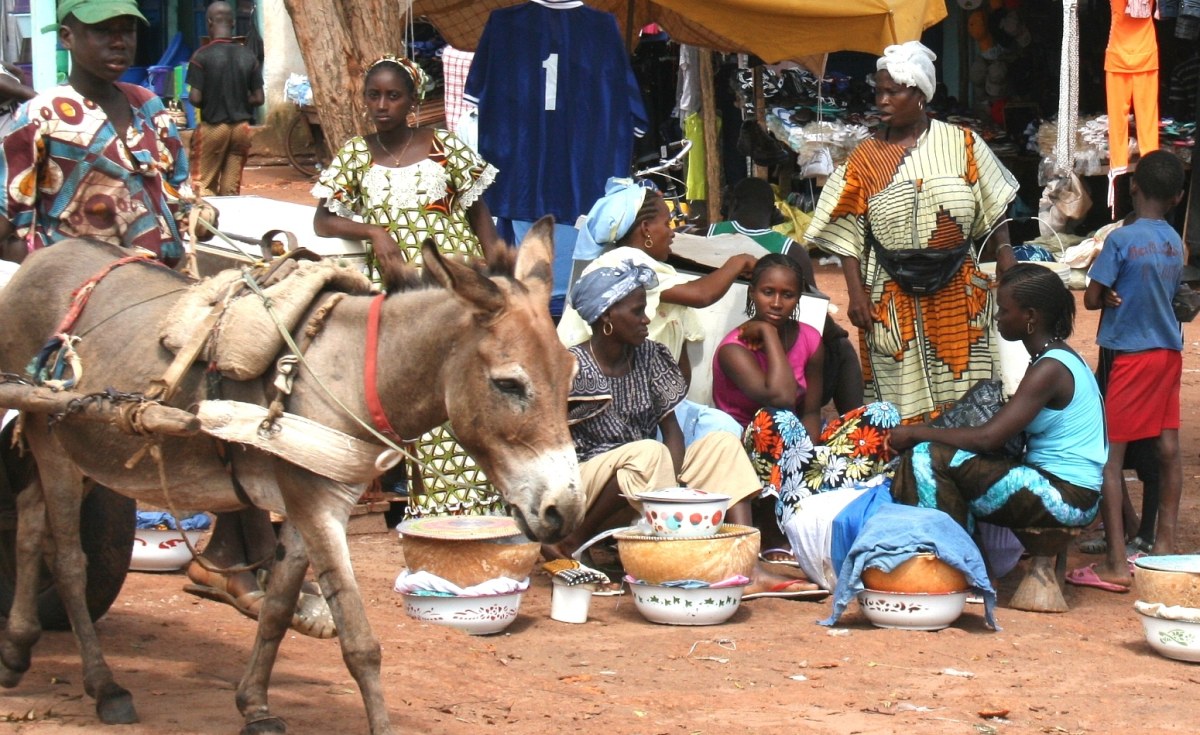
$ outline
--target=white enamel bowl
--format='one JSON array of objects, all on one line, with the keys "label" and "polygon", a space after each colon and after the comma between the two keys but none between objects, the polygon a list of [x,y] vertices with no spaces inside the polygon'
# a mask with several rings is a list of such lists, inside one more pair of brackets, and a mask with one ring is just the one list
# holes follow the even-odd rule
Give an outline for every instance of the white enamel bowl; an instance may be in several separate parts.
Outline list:
[{"label": "white enamel bowl", "polygon": [[630,583],[633,600],[638,610],[648,621],[662,624],[698,626],[724,623],[738,610],[745,586],[687,589],[650,584]]},{"label": "white enamel bowl", "polygon": [[1139,611],[1147,642],[1157,653],[1168,658],[1190,662],[1200,662],[1200,623],[1159,618]]},{"label": "white enamel bowl", "polygon": [[[129,568],[134,571],[177,571],[190,562],[192,557],[187,545],[181,537],[180,532],[175,530],[136,529],[131,560]],[[204,535],[202,531],[184,531],[194,547]]]},{"label": "white enamel bowl", "polygon": [[523,591],[497,595],[448,597],[403,594],[406,612],[410,617],[425,622],[440,624],[460,629],[472,635],[487,635],[501,632],[517,618]]},{"label": "white enamel bowl", "polygon": [[642,504],[642,517],[656,535],[690,537],[715,535],[724,520],[731,497],[696,489],[679,487],[647,491],[639,494],[636,499]]},{"label": "white enamel bowl", "polygon": [[963,612],[968,591],[934,594],[885,592],[867,589],[859,593],[858,599],[860,608],[869,621],[878,627],[917,630],[940,630],[952,624]]}]

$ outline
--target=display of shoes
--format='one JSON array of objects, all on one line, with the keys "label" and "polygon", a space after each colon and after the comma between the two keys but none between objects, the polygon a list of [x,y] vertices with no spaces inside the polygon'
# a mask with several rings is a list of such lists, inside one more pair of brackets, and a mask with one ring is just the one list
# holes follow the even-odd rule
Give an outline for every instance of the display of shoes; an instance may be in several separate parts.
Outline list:
[{"label": "display of shoes", "polygon": [[737,140],[737,148],[739,152],[751,158],[756,164],[766,166],[778,165],[788,160],[792,155],[790,151],[760,127],[756,120],[745,120],[743,124]]}]

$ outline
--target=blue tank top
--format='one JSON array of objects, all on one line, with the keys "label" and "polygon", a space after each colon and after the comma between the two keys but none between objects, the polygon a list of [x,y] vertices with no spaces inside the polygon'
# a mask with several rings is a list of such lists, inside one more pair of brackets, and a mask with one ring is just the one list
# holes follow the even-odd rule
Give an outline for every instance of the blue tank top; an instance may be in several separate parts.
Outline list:
[{"label": "blue tank top", "polygon": [[1069,369],[1074,379],[1075,390],[1070,402],[1063,410],[1044,407],[1027,427],[1027,443],[1024,461],[1078,486],[1099,491],[1102,483],[1102,473],[1108,452],[1103,404],[1093,373],[1079,357],[1065,349],[1052,349],[1038,359],[1053,357]]}]

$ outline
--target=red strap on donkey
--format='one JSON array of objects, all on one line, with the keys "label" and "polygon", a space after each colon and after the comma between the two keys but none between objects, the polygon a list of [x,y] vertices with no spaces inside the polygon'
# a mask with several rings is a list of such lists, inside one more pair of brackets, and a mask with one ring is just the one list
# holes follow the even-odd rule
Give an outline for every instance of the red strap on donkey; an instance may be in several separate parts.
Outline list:
[{"label": "red strap on donkey", "polygon": [[364,374],[364,392],[369,414],[376,429],[391,439],[400,440],[399,434],[395,431],[385,414],[377,389],[377,359],[379,331],[381,320],[381,313],[386,294],[378,294],[371,302],[369,309],[366,340]]},{"label": "red strap on donkey", "polygon": [[154,259],[153,255],[135,255],[125,257],[110,263],[92,276],[72,293],[72,305],[56,330],[56,334],[68,333],[80,316],[97,284],[118,267],[135,262],[145,262],[166,267],[164,264]]}]

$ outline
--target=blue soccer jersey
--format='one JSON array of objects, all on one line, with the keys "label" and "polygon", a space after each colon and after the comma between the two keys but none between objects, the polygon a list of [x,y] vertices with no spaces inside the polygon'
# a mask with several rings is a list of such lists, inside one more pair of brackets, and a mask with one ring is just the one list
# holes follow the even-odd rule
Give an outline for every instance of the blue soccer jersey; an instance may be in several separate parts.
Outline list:
[{"label": "blue soccer jersey", "polygon": [[532,220],[551,213],[563,224],[571,224],[602,195],[609,176],[629,176],[634,136],[644,134],[646,115],[638,85],[614,15],[587,7],[576,0],[536,0],[522,5],[491,12],[466,81],[464,97],[479,106],[479,151],[483,158],[500,169],[496,180],[484,196],[493,214],[515,220]]}]

